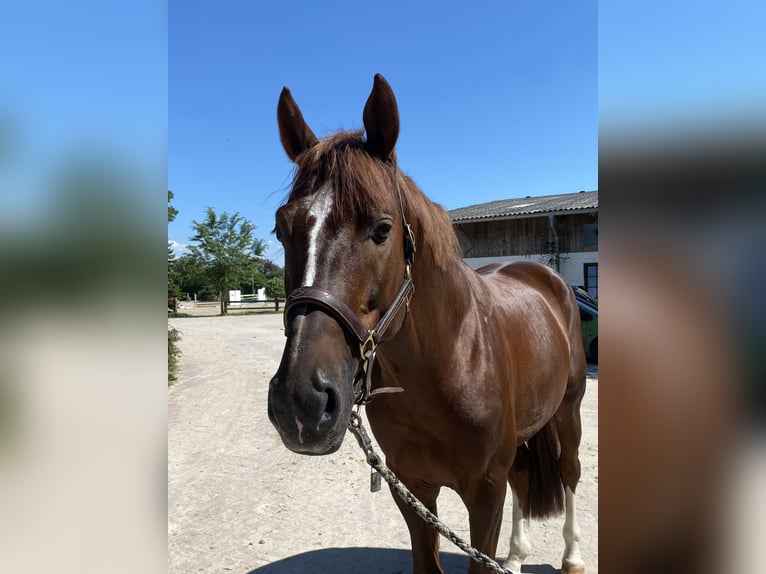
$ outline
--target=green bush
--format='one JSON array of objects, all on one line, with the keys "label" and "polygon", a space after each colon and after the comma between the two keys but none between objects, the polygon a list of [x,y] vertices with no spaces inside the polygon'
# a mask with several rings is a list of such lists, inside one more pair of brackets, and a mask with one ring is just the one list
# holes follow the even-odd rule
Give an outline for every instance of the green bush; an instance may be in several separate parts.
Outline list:
[{"label": "green bush", "polygon": [[181,339],[181,334],[174,328],[170,327],[168,330],[168,386],[169,386],[176,381],[175,373],[178,367],[178,362],[181,352],[176,343]]},{"label": "green bush", "polygon": [[267,298],[272,299],[285,299],[285,291],[284,280],[276,278],[272,278],[267,280],[265,286]]}]

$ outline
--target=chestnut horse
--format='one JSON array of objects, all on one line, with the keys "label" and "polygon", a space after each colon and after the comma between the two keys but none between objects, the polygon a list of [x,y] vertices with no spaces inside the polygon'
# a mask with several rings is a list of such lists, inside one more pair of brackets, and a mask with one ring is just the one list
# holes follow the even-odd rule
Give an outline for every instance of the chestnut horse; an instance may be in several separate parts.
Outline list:
[{"label": "chestnut horse", "polygon": [[[575,516],[575,493],[580,474],[578,451],[581,435],[580,406],[585,390],[586,369],[577,303],[569,284],[553,270],[533,262],[494,264],[473,272],[462,260],[449,216],[396,169],[395,145],[399,131],[398,109],[392,89],[378,74],[363,113],[364,132],[339,132],[320,141],[308,126],[288,89],[284,87],[277,107],[281,144],[297,168],[288,201],[277,210],[275,232],[285,252],[285,285],[289,294],[285,312],[286,343],[279,368],[269,385],[268,414],[286,447],[295,452],[316,455],[330,454],[340,448],[354,403],[366,402],[369,422],[389,466],[407,487],[434,513],[441,486],[455,489],[469,510],[471,544],[490,557],[495,557],[508,482],[513,492],[513,525],[506,567],[517,573],[530,550],[528,518],[542,518],[565,511],[563,572],[585,572],[578,545],[579,531]],[[438,535],[409,506],[394,496],[410,532],[415,574],[440,573]],[[488,572],[481,564],[471,563],[469,573]]]}]

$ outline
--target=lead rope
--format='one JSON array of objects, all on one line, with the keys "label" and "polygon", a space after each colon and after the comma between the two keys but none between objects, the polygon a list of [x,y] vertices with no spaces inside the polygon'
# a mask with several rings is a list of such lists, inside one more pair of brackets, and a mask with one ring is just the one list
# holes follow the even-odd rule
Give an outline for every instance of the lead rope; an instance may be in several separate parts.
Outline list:
[{"label": "lead rope", "polygon": [[354,435],[365,454],[367,463],[384,478],[394,492],[412,508],[425,522],[467,554],[470,558],[495,572],[499,574],[513,574],[510,570],[503,568],[499,563],[470,545],[462,539],[417,499],[385,464],[373,448],[371,440],[362,424],[361,418],[356,412],[352,412],[348,424],[348,430]]}]

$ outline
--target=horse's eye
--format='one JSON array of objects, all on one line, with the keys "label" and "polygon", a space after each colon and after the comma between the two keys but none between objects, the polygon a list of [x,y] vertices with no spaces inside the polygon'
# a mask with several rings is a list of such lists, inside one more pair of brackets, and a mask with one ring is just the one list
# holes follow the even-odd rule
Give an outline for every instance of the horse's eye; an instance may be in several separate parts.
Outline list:
[{"label": "horse's eye", "polygon": [[379,245],[383,243],[388,239],[391,228],[391,224],[384,222],[380,222],[373,230],[372,235],[372,239],[375,243]]},{"label": "horse's eye", "polygon": [[282,236],[280,228],[278,227],[279,226],[275,227],[274,231],[276,238],[279,242],[282,242]]}]

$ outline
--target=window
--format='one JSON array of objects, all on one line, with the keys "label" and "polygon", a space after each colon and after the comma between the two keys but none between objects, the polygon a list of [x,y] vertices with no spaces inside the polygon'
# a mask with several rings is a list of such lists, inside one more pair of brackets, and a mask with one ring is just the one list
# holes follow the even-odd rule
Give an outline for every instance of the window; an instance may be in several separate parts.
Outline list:
[{"label": "window", "polygon": [[598,300],[598,263],[586,263],[584,266],[584,275],[585,289],[590,296],[597,300]]},{"label": "window", "polygon": [[584,246],[588,247],[591,246],[598,246],[598,224],[583,224],[583,232]]},{"label": "window", "polygon": [[585,309],[580,308],[580,314],[581,322],[588,322],[593,320],[593,315],[587,311],[583,310]]}]

